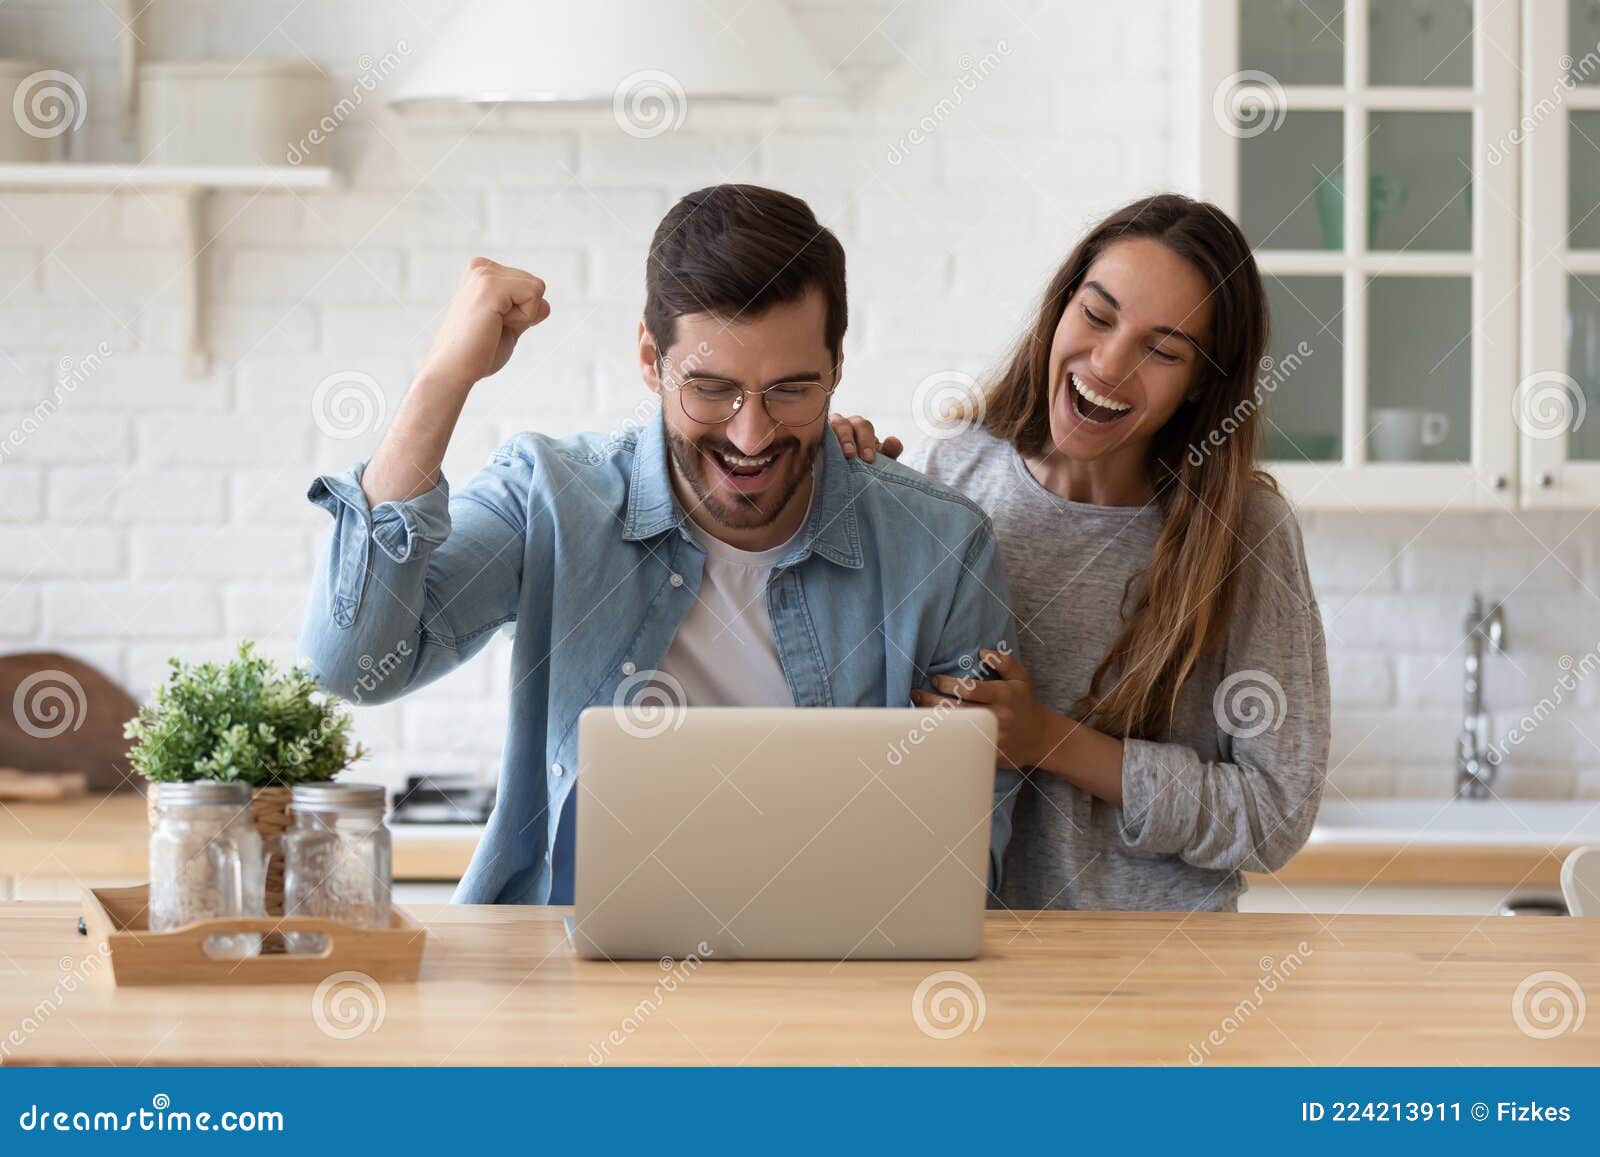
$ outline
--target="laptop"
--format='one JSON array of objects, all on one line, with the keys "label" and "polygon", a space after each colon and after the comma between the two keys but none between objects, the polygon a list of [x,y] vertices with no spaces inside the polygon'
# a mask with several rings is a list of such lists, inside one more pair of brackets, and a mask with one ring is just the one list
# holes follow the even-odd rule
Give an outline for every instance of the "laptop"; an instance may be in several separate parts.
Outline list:
[{"label": "laptop", "polygon": [[966,709],[636,707],[587,708],[579,719],[575,909],[569,932],[580,956],[607,959],[971,959],[979,954],[987,892],[990,824],[996,753],[996,723],[990,712]]}]

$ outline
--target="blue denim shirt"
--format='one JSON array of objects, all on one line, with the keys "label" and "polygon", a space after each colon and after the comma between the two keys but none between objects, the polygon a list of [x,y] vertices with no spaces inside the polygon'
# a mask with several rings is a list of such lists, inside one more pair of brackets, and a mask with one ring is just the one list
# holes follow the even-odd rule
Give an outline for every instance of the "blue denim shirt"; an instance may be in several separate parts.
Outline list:
[{"label": "blue denim shirt", "polygon": [[[362,466],[314,480],[307,496],[335,519],[313,588],[300,646],[325,688],[362,703],[387,701],[439,677],[480,650],[499,626],[515,622],[509,722],[496,806],[454,899],[467,903],[570,903],[572,898],[577,720],[583,708],[612,703],[622,681],[658,666],[700,588],[705,553],[683,529],[685,518],[672,489],[665,431],[659,417],[619,437],[516,435],[453,497],[445,481],[415,499],[369,507],[361,487]],[[819,456],[811,512],[792,550],[773,568],[766,597],[781,665],[798,706],[909,706],[909,691],[933,674],[964,675],[980,647],[1015,646],[1008,595],[991,523],[977,504],[892,460],[846,460],[831,431]],[[991,890],[1010,831],[1016,773],[999,773],[991,845]]]}]

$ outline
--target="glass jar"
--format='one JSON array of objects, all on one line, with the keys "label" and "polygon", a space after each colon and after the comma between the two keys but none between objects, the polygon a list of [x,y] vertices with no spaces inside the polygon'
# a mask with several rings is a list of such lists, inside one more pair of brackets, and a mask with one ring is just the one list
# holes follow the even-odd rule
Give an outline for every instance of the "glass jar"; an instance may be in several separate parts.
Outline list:
[{"label": "glass jar", "polygon": [[[283,840],[285,871],[285,915],[320,917],[363,928],[387,928],[390,922],[392,875],[391,835],[385,823],[386,793],[379,784],[321,783],[294,786],[290,802],[291,826]],[[285,945],[288,952],[319,954],[327,950],[326,936],[320,933],[285,933]]]},{"label": "glass jar", "polygon": [[[234,917],[264,917],[264,845],[251,820],[251,790],[246,784],[213,782],[153,783],[157,818],[149,839],[150,890],[148,923],[151,932],[169,931],[201,920]],[[238,957],[258,955],[262,944],[259,932],[207,936],[203,946],[208,955]]]}]

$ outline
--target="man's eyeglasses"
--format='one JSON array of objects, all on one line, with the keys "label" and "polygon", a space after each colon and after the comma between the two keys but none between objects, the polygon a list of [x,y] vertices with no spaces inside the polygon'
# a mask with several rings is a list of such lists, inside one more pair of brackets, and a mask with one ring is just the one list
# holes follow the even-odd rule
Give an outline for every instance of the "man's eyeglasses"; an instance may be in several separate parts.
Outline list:
[{"label": "man's eyeglasses", "polygon": [[781,382],[760,390],[746,390],[733,383],[718,379],[692,377],[667,387],[678,391],[685,414],[699,424],[716,425],[730,421],[743,407],[748,395],[759,395],[767,414],[775,423],[786,426],[805,426],[824,414],[834,388],[817,382]]}]

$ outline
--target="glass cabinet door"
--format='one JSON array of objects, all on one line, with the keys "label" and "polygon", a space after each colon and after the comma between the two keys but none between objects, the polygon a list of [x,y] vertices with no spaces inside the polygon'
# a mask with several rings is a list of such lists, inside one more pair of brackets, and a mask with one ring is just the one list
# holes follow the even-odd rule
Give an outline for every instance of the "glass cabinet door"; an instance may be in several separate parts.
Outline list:
[{"label": "glass cabinet door", "polygon": [[1385,0],[1370,6],[1368,24],[1368,83],[1375,86],[1410,86],[1471,87],[1473,80],[1474,13],[1472,0]]},{"label": "glass cabinet door", "polygon": [[1343,115],[1338,111],[1287,112],[1280,130],[1263,133],[1240,141],[1239,158],[1241,205],[1238,221],[1255,249],[1334,250],[1343,249]]},{"label": "glass cabinet door", "polygon": [[1239,24],[1239,68],[1256,71],[1281,79],[1294,78],[1294,83],[1309,85],[1340,85],[1344,78],[1344,0],[1241,0]]},{"label": "glass cabinet door", "polygon": [[1342,372],[1343,359],[1342,338],[1343,278],[1335,276],[1266,276],[1264,282],[1271,310],[1270,365],[1263,367],[1261,382],[1268,399],[1263,408],[1265,423],[1265,456],[1272,461],[1336,463],[1343,457]]},{"label": "glass cabinet door", "polygon": [[1468,277],[1378,276],[1367,283],[1367,387],[1368,397],[1367,460],[1374,462],[1467,462],[1470,455],[1471,399],[1471,283]]},{"label": "glass cabinet door", "polygon": [[[1582,271],[1568,274],[1565,346],[1567,380],[1555,383],[1565,396],[1545,391],[1545,426],[1554,421],[1566,427],[1565,456],[1568,462],[1600,463],[1600,109],[1574,109],[1568,113],[1568,212],[1566,245],[1569,268]],[[1595,0],[1568,0],[1569,13],[1567,54],[1572,60],[1570,76],[1578,85],[1600,86],[1600,3]],[[1578,100],[1593,104],[1596,93],[1582,93]]]},{"label": "glass cabinet door", "polygon": [[[1600,87],[1600,0],[1567,0],[1566,56],[1570,57],[1568,75],[1572,84]],[[1545,20],[1553,19],[1556,14],[1552,12]]]},{"label": "glass cabinet door", "polygon": [[[1206,181],[1238,218],[1261,267],[1272,312],[1265,454],[1297,498],[1303,481],[1335,504],[1496,506],[1512,493],[1517,439],[1506,416],[1517,367],[1517,178],[1514,164],[1496,164],[1488,147],[1516,124],[1518,3],[1506,0],[1204,0],[1206,20],[1234,21],[1203,40],[1217,131],[1207,137],[1224,162],[1201,161]],[[1600,194],[1600,152],[1596,151],[1594,183]]]},{"label": "glass cabinet door", "polygon": [[[1546,393],[1546,422],[1561,422],[1568,432],[1566,456],[1569,461],[1600,462],[1600,276],[1571,275],[1568,279],[1566,333],[1567,367],[1571,385],[1557,381],[1556,386],[1567,391],[1568,397]],[[1535,410],[1531,398],[1528,404],[1531,415]]]},{"label": "glass cabinet door", "polygon": [[1521,480],[1525,504],[1593,507],[1600,502],[1600,3],[1595,0],[1546,0],[1525,19],[1522,63],[1526,77],[1520,159],[1525,169],[1526,223],[1522,278],[1526,298],[1521,371],[1512,412],[1521,438]]},{"label": "glass cabinet door", "polygon": [[1571,111],[1568,118],[1568,154],[1567,233],[1565,247],[1571,250],[1600,249],[1600,111]]},{"label": "glass cabinet door", "polygon": [[1368,117],[1368,249],[1398,252],[1443,251],[1465,252],[1471,249],[1473,193],[1472,116],[1470,112],[1426,112],[1375,110]]}]

